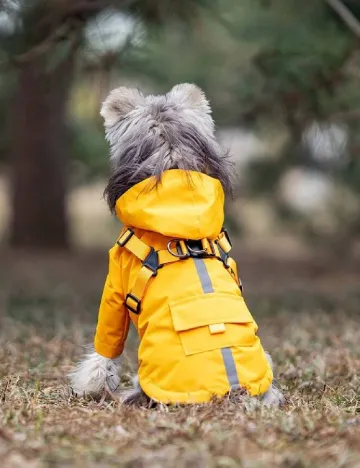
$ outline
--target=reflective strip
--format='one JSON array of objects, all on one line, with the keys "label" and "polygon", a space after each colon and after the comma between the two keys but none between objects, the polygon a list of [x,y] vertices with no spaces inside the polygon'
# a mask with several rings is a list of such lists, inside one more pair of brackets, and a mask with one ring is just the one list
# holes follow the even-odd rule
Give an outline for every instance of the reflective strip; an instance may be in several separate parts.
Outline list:
[{"label": "reflective strip", "polygon": [[222,348],[221,350],[224,363],[228,379],[229,382],[232,390],[236,389],[240,387],[240,385],[236,369],[236,367],[231,348],[227,347],[228,348]]},{"label": "reflective strip", "polygon": [[213,293],[214,291],[211,280],[209,275],[204,261],[200,258],[194,258],[194,260],[198,275],[200,279],[203,291],[205,294],[209,293]]}]

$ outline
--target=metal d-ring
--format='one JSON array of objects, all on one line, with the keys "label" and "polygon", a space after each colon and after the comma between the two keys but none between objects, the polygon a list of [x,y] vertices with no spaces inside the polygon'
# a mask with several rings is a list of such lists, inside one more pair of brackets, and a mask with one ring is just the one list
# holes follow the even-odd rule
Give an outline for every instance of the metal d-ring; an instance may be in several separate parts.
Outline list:
[{"label": "metal d-ring", "polygon": [[[167,249],[170,254],[176,257],[181,259],[188,258],[190,254],[186,253],[182,253],[182,250],[180,245],[180,241],[183,239],[173,239],[169,241],[167,245]],[[177,253],[175,253],[172,249],[172,244],[175,243],[175,246],[177,250]],[[179,253],[179,249],[181,252],[181,253]],[[180,247],[180,249],[177,248]]]},{"label": "metal d-ring", "polygon": [[204,255],[202,254],[207,254],[207,251],[204,249],[196,250],[192,249],[188,244],[187,246],[188,250],[195,256]]}]

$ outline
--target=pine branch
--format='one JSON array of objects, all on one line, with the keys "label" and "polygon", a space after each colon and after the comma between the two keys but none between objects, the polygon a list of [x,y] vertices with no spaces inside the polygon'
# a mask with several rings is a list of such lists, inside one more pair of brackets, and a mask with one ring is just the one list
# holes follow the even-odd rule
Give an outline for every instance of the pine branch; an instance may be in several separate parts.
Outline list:
[{"label": "pine branch", "polygon": [[353,13],[343,4],[341,0],[325,0],[328,5],[335,11],[347,26],[354,34],[358,38],[360,39],[360,23]]},{"label": "pine branch", "polygon": [[360,120],[360,108],[354,108],[356,109],[352,109],[345,111],[340,111],[331,115],[330,114],[329,120],[337,122],[342,121],[353,121]]},{"label": "pine branch", "polygon": [[6,62],[0,64],[0,68],[5,70],[11,65],[22,65],[48,53],[61,41],[65,41],[69,42],[71,48],[78,44],[79,37],[84,26],[88,19],[109,7],[122,8],[129,6],[135,0],[57,0],[44,16],[39,18],[39,23],[34,27],[43,28],[49,31],[49,35],[40,42],[22,53],[12,57]]},{"label": "pine branch", "polygon": [[11,63],[17,65],[21,65],[34,60],[43,55],[53,48],[55,44],[62,40],[68,40],[70,36],[70,28],[68,23],[64,23],[48,37],[42,42],[32,48],[21,54],[19,54],[11,58]]}]

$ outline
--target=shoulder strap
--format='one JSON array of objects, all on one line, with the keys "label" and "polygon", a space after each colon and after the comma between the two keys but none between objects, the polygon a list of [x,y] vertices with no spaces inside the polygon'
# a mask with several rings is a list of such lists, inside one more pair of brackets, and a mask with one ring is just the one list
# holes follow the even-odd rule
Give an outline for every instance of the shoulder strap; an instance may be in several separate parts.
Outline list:
[{"label": "shoulder strap", "polygon": [[126,294],[125,303],[126,307],[132,312],[139,315],[141,308],[141,302],[144,296],[149,283],[152,278],[157,275],[158,269],[163,267],[166,264],[175,262],[180,260],[180,258],[174,256],[167,250],[162,250],[156,251],[153,247],[149,246],[135,235],[134,231],[130,228],[126,228],[117,240],[118,245],[125,248],[139,259],[142,264],[140,271],[130,292]]},{"label": "shoulder strap", "polygon": [[[192,257],[215,257],[222,261],[225,267],[242,291],[242,285],[238,276],[236,262],[228,255],[232,247],[227,231],[223,230],[216,240],[203,239],[199,241],[189,241],[182,239],[174,239],[168,242],[167,249],[155,251],[153,247],[149,246],[134,234],[133,228],[124,228],[117,241],[118,245],[127,250],[140,260],[142,265],[133,287],[130,292],[126,294],[125,304],[129,311],[139,315],[141,308],[141,304],[150,280],[157,275],[158,270],[167,264],[172,263]],[[201,245],[195,248],[194,243]]]},{"label": "shoulder strap", "polygon": [[227,232],[224,228],[219,236],[215,241],[219,251],[220,258],[223,262],[225,267],[238,285],[242,292],[243,290],[243,286],[240,278],[238,274],[237,265],[234,259],[228,255],[232,248],[232,244],[229,237]]}]

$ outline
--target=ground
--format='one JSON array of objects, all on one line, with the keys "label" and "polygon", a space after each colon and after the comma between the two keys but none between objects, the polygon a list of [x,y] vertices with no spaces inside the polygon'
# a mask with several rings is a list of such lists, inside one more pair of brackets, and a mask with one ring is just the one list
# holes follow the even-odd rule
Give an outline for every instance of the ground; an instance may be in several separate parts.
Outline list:
[{"label": "ground", "polygon": [[[277,410],[254,406],[250,400],[235,396],[201,406],[183,407],[164,407],[156,410],[144,408],[125,408],[113,400],[102,402],[77,399],[68,393],[66,374],[81,353],[81,346],[91,340],[96,320],[96,311],[106,270],[106,256],[101,252],[87,252],[65,255],[2,252],[0,275],[0,310],[4,310],[0,348],[0,457],[3,467],[129,467],[239,467],[251,468],[360,467],[360,293],[358,261],[340,263],[312,256],[289,260],[278,255],[260,256],[240,249],[237,253],[245,285],[246,298],[257,320],[263,342],[274,358],[279,385],[287,397],[286,407]],[[132,334],[127,350],[123,383],[127,384],[130,372],[135,369],[136,339]]]}]

